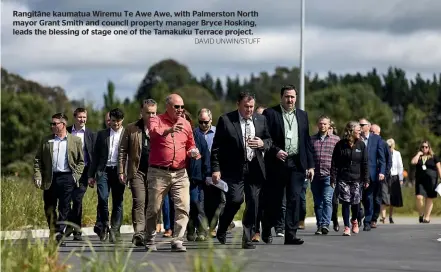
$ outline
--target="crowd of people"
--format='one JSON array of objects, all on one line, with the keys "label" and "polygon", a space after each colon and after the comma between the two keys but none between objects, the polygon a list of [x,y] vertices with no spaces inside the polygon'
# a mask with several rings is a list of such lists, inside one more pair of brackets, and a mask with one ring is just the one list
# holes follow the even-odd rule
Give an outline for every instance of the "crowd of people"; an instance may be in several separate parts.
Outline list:
[{"label": "crowd of people", "polygon": [[[164,237],[171,237],[171,251],[186,252],[184,241],[203,241],[214,236],[222,244],[227,243],[227,234],[234,225],[233,220],[244,201],[242,249],[255,249],[257,242],[273,243],[273,235],[284,238],[285,245],[300,245],[304,243],[297,230],[305,228],[306,204],[306,190],[311,188],[316,219],[316,236],[329,234],[331,222],[333,230],[339,232],[338,210],[340,205],[344,224],[343,236],[359,233],[361,226],[365,232],[377,228],[377,222],[386,223],[386,211],[389,211],[389,223],[393,224],[393,208],[403,206],[401,191],[403,179],[403,166],[402,159],[393,139],[382,140],[380,126],[364,118],[347,123],[340,138],[332,119],[324,114],[317,119],[317,132],[310,135],[310,122],[307,112],[295,107],[298,90],[291,84],[280,89],[280,104],[268,108],[256,107],[256,96],[247,92],[240,93],[237,100],[237,110],[221,115],[214,127],[212,112],[205,107],[197,112],[198,124],[194,125],[181,96],[171,93],[165,100],[166,112],[157,114],[157,101],[148,98],[140,103],[140,119],[123,127],[124,112],[117,107],[106,114],[107,128],[96,133],[86,128],[87,109],[77,108],[73,114],[73,125],[68,126],[68,117],[62,113],[53,114],[50,125],[53,132],[41,141],[34,163],[34,184],[43,191],[44,208],[51,235],[62,246],[71,234],[74,240],[81,241],[82,201],[88,187],[97,189],[98,200],[94,230],[100,240],[115,243],[121,240],[120,230],[123,216],[123,201],[125,189],[130,188],[132,196],[133,243],[150,251],[157,251],[155,239],[164,224]],[[429,223],[438,179],[441,175],[441,166],[428,141],[423,141],[411,162],[416,168],[416,200],[420,223]],[[227,183],[227,190],[217,185]],[[108,205],[112,195],[112,208]]]}]

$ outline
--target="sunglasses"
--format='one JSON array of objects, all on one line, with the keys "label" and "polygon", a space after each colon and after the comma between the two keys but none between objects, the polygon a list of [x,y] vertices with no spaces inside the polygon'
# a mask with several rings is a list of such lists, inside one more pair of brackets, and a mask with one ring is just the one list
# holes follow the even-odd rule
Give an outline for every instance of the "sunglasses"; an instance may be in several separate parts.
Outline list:
[{"label": "sunglasses", "polygon": [[203,124],[208,125],[210,121],[205,121],[199,120],[199,124]]},{"label": "sunglasses", "polygon": [[369,124],[360,124],[361,127],[368,125]]},{"label": "sunglasses", "polygon": [[52,122],[48,124],[50,124],[50,126],[55,126],[62,123],[63,122]]},{"label": "sunglasses", "polygon": [[429,148],[429,146],[423,146],[420,148]]},{"label": "sunglasses", "polygon": [[184,109],[185,108],[184,105],[174,105],[174,108],[177,109]]}]

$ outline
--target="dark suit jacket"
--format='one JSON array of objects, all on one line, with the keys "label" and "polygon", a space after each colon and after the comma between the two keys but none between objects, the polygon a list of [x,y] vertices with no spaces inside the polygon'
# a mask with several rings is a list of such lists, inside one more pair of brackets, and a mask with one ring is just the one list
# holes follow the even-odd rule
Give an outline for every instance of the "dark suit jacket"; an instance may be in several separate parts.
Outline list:
[{"label": "dark suit jacket", "polygon": [[188,158],[189,162],[187,164],[187,170],[190,180],[201,181],[205,181],[206,177],[211,175],[210,156],[210,152],[208,148],[208,145],[203,135],[196,131],[197,127],[193,132],[195,143],[201,155],[201,159],[196,160],[192,158]]},{"label": "dark suit jacket", "polygon": [[381,137],[372,133],[370,133],[368,140],[368,153],[369,169],[369,173],[371,181],[378,181],[378,176],[380,173],[386,175],[386,161],[385,156],[384,145],[383,141]]},{"label": "dark suit jacket", "polygon": [[384,150],[386,165],[386,176],[389,176],[390,174],[391,169],[392,165],[392,155],[390,151],[389,147],[386,141],[383,140],[384,148],[383,146]]},{"label": "dark suit jacket", "polygon": [[[239,112],[237,111],[230,112],[219,117],[216,128],[216,132],[213,141],[211,152],[211,164],[212,172],[221,171],[221,179],[242,180],[245,161],[245,150],[239,116]],[[264,144],[263,148],[254,150],[256,154],[264,179],[266,176],[265,165],[262,152],[267,152],[271,146],[271,137],[268,130],[266,119],[261,115],[255,114],[251,117],[255,127],[255,136],[261,138]]]},{"label": "dark suit jacket", "polygon": [[[266,162],[268,163],[268,167],[275,171],[272,173],[277,173],[280,168],[285,164],[280,160],[275,157],[280,150],[285,150],[285,131],[282,110],[280,105],[265,109],[263,113],[267,120],[270,133],[272,137],[272,146],[268,153],[265,156]],[[311,168],[315,168],[313,153],[313,148],[309,131],[309,122],[307,113],[300,109],[296,109],[296,113],[298,128],[298,148],[301,166],[304,171]]]},{"label": "dark suit jacket", "polygon": [[[90,178],[99,178],[105,170],[108,158],[109,153],[110,137],[110,132],[111,128],[108,128],[97,132],[96,139],[92,155],[92,162],[89,167],[88,176]],[[120,140],[120,144],[124,134],[124,128],[122,129]]]},{"label": "dark suit jacket", "polygon": [[[86,127],[85,132],[84,138],[85,144],[85,148],[87,152],[84,155],[86,161],[87,159],[88,165],[91,165],[93,158],[92,159],[93,147],[94,147],[96,134]],[[67,126],[67,131],[72,134],[72,130],[73,126],[69,126],[68,128]],[[87,158],[85,157],[88,156]]]}]

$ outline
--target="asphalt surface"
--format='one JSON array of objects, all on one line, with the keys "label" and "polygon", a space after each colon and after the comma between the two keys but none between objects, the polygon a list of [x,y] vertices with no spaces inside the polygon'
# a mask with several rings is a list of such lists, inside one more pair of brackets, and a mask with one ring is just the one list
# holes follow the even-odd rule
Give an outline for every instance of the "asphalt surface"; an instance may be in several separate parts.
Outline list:
[{"label": "asphalt surface", "polygon": [[[342,231],[338,232],[331,231],[327,236],[320,236],[314,235],[315,227],[311,225],[307,226],[305,230],[299,232],[299,236],[305,240],[305,244],[299,246],[283,245],[283,238],[275,238],[272,246],[259,242],[255,250],[242,250],[240,240],[234,242],[231,234],[228,238],[227,245],[220,245],[216,239],[213,240],[214,250],[210,250],[210,242],[199,243],[195,242],[186,243],[188,253],[170,253],[169,240],[162,238],[157,239],[164,244],[158,246],[158,252],[147,253],[143,248],[137,248],[131,245],[131,235],[123,235],[123,249],[118,250],[122,256],[114,258],[114,245],[102,243],[94,236],[89,237],[97,256],[105,260],[119,260],[123,262],[125,257],[129,259],[129,263],[135,267],[149,261],[150,266],[144,267],[138,267],[137,271],[195,271],[191,266],[195,256],[201,256],[201,259],[208,260],[213,254],[216,267],[226,263],[225,259],[230,259],[234,267],[245,265],[244,271],[288,271],[317,272],[321,271],[332,272],[348,272],[361,271],[366,272],[393,271],[441,271],[441,242],[437,241],[441,236],[441,224],[408,224],[381,225],[376,229],[347,237],[342,237]],[[83,256],[94,257],[86,242],[77,243],[72,241],[67,241],[67,246],[60,248],[61,258],[67,257],[70,251],[74,249],[81,251],[84,246]],[[82,263],[80,258],[74,255],[70,257],[67,263],[72,265],[74,271],[80,271]],[[233,235],[241,235],[241,229],[235,229]],[[122,271],[115,267],[114,271]],[[158,267],[151,267],[152,263]]]}]

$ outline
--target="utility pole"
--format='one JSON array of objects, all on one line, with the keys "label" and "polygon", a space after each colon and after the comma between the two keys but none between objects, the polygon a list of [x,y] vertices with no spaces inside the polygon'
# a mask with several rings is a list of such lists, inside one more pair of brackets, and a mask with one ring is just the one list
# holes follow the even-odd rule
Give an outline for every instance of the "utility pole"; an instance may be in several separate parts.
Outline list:
[{"label": "utility pole", "polygon": [[304,58],[304,38],[305,18],[305,0],[301,0],[301,18],[300,39],[300,109],[305,110],[305,83]]}]

